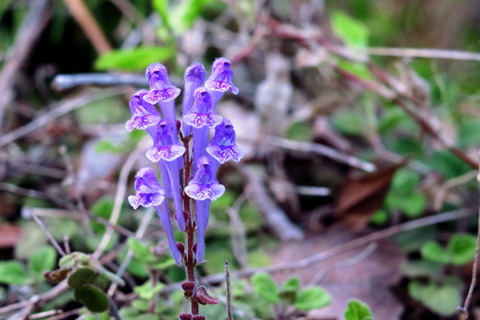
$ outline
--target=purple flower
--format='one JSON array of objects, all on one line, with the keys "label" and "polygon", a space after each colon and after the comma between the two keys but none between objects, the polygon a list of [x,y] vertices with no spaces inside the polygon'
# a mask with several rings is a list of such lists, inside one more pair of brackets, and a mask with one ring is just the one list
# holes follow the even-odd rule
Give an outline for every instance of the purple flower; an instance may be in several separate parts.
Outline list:
[{"label": "purple flower", "polygon": [[183,105],[183,115],[187,114],[192,106],[194,95],[195,90],[201,86],[205,80],[206,76],[205,68],[200,63],[195,63],[190,66],[185,70],[184,79],[184,91],[183,98],[184,96]]},{"label": "purple flower", "polygon": [[211,91],[216,91],[225,92],[230,90],[232,93],[237,94],[239,91],[237,87],[233,83],[233,71],[230,69],[231,63],[228,59],[224,58],[217,58],[214,62],[212,68],[212,73],[205,83],[206,88]]},{"label": "purple flower", "polygon": [[157,134],[155,138],[154,145],[148,150],[146,154],[147,158],[153,162],[157,162],[161,160],[172,161],[180,157],[184,154],[186,150],[184,146],[180,143],[174,133],[173,128],[173,124],[168,120],[162,120],[158,123],[157,130]]},{"label": "purple flower", "polygon": [[222,123],[215,128],[215,132],[213,137],[206,149],[209,154],[220,163],[222,164],[230,160],[237,162],[243,157],[243,152],[236,144],[236,135],[233,126],[229,120],[224,119]]},{"label": "purple flower", "polygon": [[126,122],[125,126],[127,131],[130,132],[134,129],[143,130],[155,125],[160,121],[161,117],[159,113],[153,105],[145,101],[144,101],[143,97],[148,93],[146,90],[139,90],[133,94],[129,103],[129,106],[132,114],[132,118]]},{"label": "purple flower", "polygon": [[222,196],[225,191],[225,187],[219,183],[215,178],[216,168],[213,168],[210,160],[206,157],[201,157],[197,163],[197,171],[185,189],[185,193],[191,198],[196,199],[196,214],[197,236],[197,245],[196,258],[198,263],[202,263],[204,258],[205,248],[205,244],[204,237],[209,218],[210,204],[212,200],[215,200]]},{"label": "purple flower", "polygon": [[135,184],[136,196],[128,196],[128,201],[135,210],[140,206],[147,207],[154,207],[156,210],[160,218],[168,240],[171,253],[177,264],[181,263],[182,255],[176,245],[171,224],[166,201],[165,202],[164,191],[157,179],[153,169],[147,167],[139,170],[136,176]]},{"label": "purple flower", "polygon": [[197,170],[194,176],[190,181],[187,187],[185,187],[185,192],[189,197],[199,201],[208,199],[213,201],[217,199],[222,196],[225,191],[225,187],[219,183],[215,178],[215,173],[211,165],[210,160],[206,157],[201,157],[198,161],[197,166]]},{"label": "purple flower", "polygon": [[136,195],[134,196],[129,196],[128,200],[131,206],[136,210],[139,206],[148,207],[152,207],[158,206],[163,203],[165,198],[164,193],[165,195],[164,189],[160,185],[156,178],[154,170],[148,167],[146,168],[141,168],[136,175],[135,185]]},{"label": "purple flower", "polygon": [[211,128],[213,128],[220,124],[223,118],[215,112],[209,92],[204,88],[202,87],[195,90],[193,106],[189,112],[182,117],[185,123],[197,129],[201,128],[205,126]]},{"label": "purple flower", "polygon": [[158,63],[154,63],[146,69],[146,76],[150,86],[150,91],[144,96],[144,100],[149,103],[154,104],[161,102],[168,102],[173,100],[180,94],[180,90],[171,84],[168,75],[167,69],[162,65]]}]

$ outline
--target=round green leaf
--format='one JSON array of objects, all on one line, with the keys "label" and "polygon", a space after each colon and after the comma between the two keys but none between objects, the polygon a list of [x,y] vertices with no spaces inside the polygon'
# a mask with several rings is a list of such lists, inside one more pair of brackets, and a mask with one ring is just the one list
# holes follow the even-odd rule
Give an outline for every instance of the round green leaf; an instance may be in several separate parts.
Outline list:
[{"label": "round green leaf", "polygon": [[448,244],[448,248],[452,256],[452,263],[458,265],[466,264],[474,259],[475,255],[477,241],[475,236],[468,234],[454,234],[451,238]]},{"label": "round green leaf", "polygon": [[450,253],[447,251],[436,242],[434,241],[429,241],[422,246],[421,251],[422,257],[426,259],[434,262],[443,263],[450,263],[451,259]]},{"label": "round green leaf", "polygon": [[17,261],[8,261],[4,262],[0,262],[0,283],[19,285],[25,284],[29,279],[26,273],[25,268],[23,264]]},{"label": "round green leaf", "polygon": [[358,300],[354,299],[353,299],[349,301],[347,308],[344,313],[345,319],[348,320],[373,320],[374,318],[372,313],[368,305]]},{"label": "round green leaf", "polygon": [[269,274],[265,273],[258,273],[252,276],[252,284],[256,293],[261,297],[270,303],[275,304],[279,302],[279,297],[277,284],[274,281]]},{"label": "round green leaf", "polygon": [[308,310],[321,308],[328,305],[331,301],[331,297],[326,291],[321,288],[317,287],[311,287],[313,288],[308,288],[300,291],[297,295],[296,302],[295,300],[294,306],[297,310],[306,311]]},{"label": "round green leaf", "polygon": [[96,275],[94,270],[93,270],[89,267],[80,267],[71,274],[68,279],[68,285],[72,288],[77,288],[83,285],[88,284],[89,284],[95,275]]},{"label": "round green leaf", "polygon": [[107,295],[94,285],[88,284],[79,287],[74,290],[74,296],[75,300],[85,305],[87,309],[93,312],[102,312],[107,310],[109,305],[109,301]]},{"label": "round green leaf", "polygon": [[51,247],[47,246],[43,246],[36,249],[32,254],[28,261],[28,266],[31,273],[37,278],[42,278],[44,272],[49,271],[53,269],[56,263],[57,255],[56,251]]}]

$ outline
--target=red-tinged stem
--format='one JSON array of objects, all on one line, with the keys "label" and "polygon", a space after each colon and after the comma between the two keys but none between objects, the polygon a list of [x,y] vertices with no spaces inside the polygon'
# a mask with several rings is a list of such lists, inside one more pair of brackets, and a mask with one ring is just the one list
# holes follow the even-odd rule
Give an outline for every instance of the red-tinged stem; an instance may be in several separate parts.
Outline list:
[{"label": "red-tinged stem", "polygon": [[[193,250],[195,242],[195,220],[193,216],[190,198],[184,192],[182,195],[184,212],[186,212],[188,217],[186,223],[186,227],[185,231],[186,235],[186,255],[184,260],[187,276],[187,280],[196,283],[195,272],[196,262],[194,250]],[[191,137],[182,138],[186,151],[184,157],[183,186],[182,191],[188,183],[190,179],[190,175],[192,164],[188,145]],[[191,304],[191,312],[194,316],[199,314],[199,305],[194,295],[189,300]]]}]

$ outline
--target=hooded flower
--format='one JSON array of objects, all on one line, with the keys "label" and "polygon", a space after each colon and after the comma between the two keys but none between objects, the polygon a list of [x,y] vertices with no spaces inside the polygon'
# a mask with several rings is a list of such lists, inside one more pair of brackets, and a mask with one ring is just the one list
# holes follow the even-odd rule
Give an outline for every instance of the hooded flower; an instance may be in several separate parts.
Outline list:
[{"label": "hooded flower", "polygon": [[206,157],[201,157],[197,164],[197,170],[194,176],[190,181],[187,187],[185,187],[185,193],[191,198],[198,200],[206,200],[206,199],[214,201],[215,200],[222,196],[225,191],[225,187],[219,183],[215,178],[215,173],[212,168],[210,160]]},{"label": "hooded flower", "polygon": [[159,113],[153,105],[147,102],[142,98],[149,92],[145,90],[139,90],[133,94],[129,103],[129,106],[132,114],[132,118],[126,122],[125,126],[127,131],[130,132],[134,130],[132,129],[144,130],[152,126],[154,126],[160,121],[161,117]]},{"label": "hooded flower", "polygon": [[165,198],[164,193],[165,195],[164,189],[160,185],[156,178],[155,173],[153,169],[147,167],[140,170],[136,175],[135,185],[136,195],[134,196],[129,196],[128,200],[132,207],[136,209],[140,206],[146,207],[159,206],[163,202]]},{"label": "hooded flower", "polygon": [[233,71],[230,69],[231,63],[228,59],[224,58],[217,58],[214,62],[212,68],[212,73],[205,83],[206,88],[211,91],[218,91],[223,93],[227,91],[230,91],[235,94],[238,94],[239,90],[233,83]]},{"label": "hooded flower", "polygon": [[215,128],[215,133],[206,150],[212,157],[222,164],[230,160],[237,162],[243,157],[243,152],[236,144],[236,135],[233,126],[229,120],[224,119],[222,123]]},{"label": "hooded flower", "polygon": [[154,145],[148,150],[146,154],[147,158],[153,162],[157,162],[161,160],[172,161],[180,157],[184,154],[186,150],[184,146],[180,143],[174,133],[173,128],[173,124],[168,120],[161,120],[158,124],[157,130],[157,134],[155,138]]},{"label": "hooded flower", "polygon": [[145,101],[151,104],[155,104],[161,102],[168,102],[173,100],[180,94],[180,90],[171,84],[168,75],[167,69],[163,65],[158,63],[154,63],[147,68],[146,72],[146,76],[150,86],[150,91],[144,97]]},{"label": "hooded flower", "polygon": [[165,201],[164,192],[157,179],[154,170],[148,167],[140,169],[136,176],[135,184],[136,196],[128,196],[128,201],[135,210],[140,206],[147,207],[154,207],[156,210],[160,218],[168,240],[171,253],[177,264],[181,263],[182,255],[178,249],[175,241],[168,211],[167,204]]},{"label": "hooded flower", "polygon": [[184,115],[183,119],[185,123],[197,129],[201,128],[205,126],[211,128],[213,128],[220,124],[223,118],[215,112],[209,92],[204,88],[202,87],[195,90],[194,97],[193,107],[191,108],[190,112]]}]

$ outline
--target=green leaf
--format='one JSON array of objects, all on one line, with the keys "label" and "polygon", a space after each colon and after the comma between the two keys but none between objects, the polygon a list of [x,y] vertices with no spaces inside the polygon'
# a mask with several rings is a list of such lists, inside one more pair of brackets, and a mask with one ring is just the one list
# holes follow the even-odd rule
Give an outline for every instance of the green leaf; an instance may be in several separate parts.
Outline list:
[{"label": "green leaf", "polygon": [[151,258],[152,255],[149,250],[148,247],[141,243],[141,242],[134,238],[129,238],[127,242],[128,247],[132,250],[135,255],[140,261],[144,261],[144,262]]},{"label": "green leaf", "polygon": [[420,193],[413,193],[413,194],[406,196],[400,201],[396,202],[396,207],[406,214],[410,218],[418,217],[424,210],[426,205],[426,199],[424,195]]},{"label": "green leaf", "polygon": [[271,304],[275,304],[279,302],[279,298],[278,289],[277,285],[269,274],[265,273],[258,273],[252,276],[252,284],[256,293],[261,297]]},{"label": "green leaf", "polygon": [[139,47],[139,48],[124,50],[113,50],[99,57],[95,62],[95,69],[100,70],[108,70],[112,69],[130,71],[139,71],[144,69],[153,62],[163,62],[173,57],[174,51],[171,47]]},{"label": "green leaf", "polygon": [[451,257],[450,252],[449,252],[442,247],[438,242],[434,241],[429,241],[423,245],[421,249],[421,253],[423,258],[431,261],[440,263],[444,263],[446,264],[451,262]]},{"label": "green leaf", "polygon": [[306,311],[313,309],[321,308],[327,306],[331,301],[331,297],[326,291],[321,288],[317,287],[311,287],[313,288],[308,288],[300,291],[297,295],[296,302],[295,300],[294,306],[297,310]]},{"label": "green leaf", "polygon": [[437,275],[441,270],[441,264],[436,263],[431,261],[422,260],[416,261],[409,262],[401,266],[402,273],[409,277],[423,277],[421,276],[430,277]]},{"label": "green leaf", "polygon": [[285,304],[289,305],[293,304],[296,300],[297,298],[297,294],[301,287],[300,281],[298,277],[291,277],[286,281],[282,284],[281,289],[279,293],[280,298],[284,301]]},{"label": "green leaf", "polygon": [[100,289],[95,286],[91,284],[87,284],[75,289],[74,292],[74,299],[79,302],[85,305],[87,309],[93,312],[102,312],[108,309],[109,303],[108,297]]},{"label": "green leaf", "polygon": [[480,138],[479,140],[480,132],[480,122],[477,120],[469,122],[468,122],[460,126],[459,131],[459,133],[458,144],[460,148],[467,148],[472,146],[476,146],[480,145]]},{"label": "green leaf", "polygon": [[0,283],[4,283],[8,284],[19,285],[25,284],[29,279],[23,264],[17,261],[8,261],[4,262],[0,262]]},{"label": "green leaf", "polygon": [[153,0],[152,4],[154,9],[159,15],[163,21],[161,22],[169,28],[170,28],[168,4],[168,0]]},{"label": "green leaf", "polygon": [[450,285],[441,285],[439,286],[431,282],[426,284],[424,284],[418,281],[411,281],[408,287],[408,291],[412,298],[421,302],[431,310],[439,314],[447,316],[452,315],[457,311],[457,308],[461,302],[460,290],[456,286]]},{"label": "green leaf", "polygon": [[343,133],[351,135],[359,135],[363,133],[364,127],[361,121],[358,121],[361,116],[356,110],[346,109],[341,109],[334,113],[331,119],[333,124],[335,128]]},{"label": "green leaf", "polygon": [[129,150],[125,144],[112,141],[107,139],[103,139],[95,143],[95,151],[99,153],[114,153],[121,154],[126,152]]},{"label": "green leaf", "polygon": [[89,284],[96,275],[95,271],[92,268],[88,267],[80,267],[71,274],[68,279],[68,285],[72,288],[78,288],[82,286],[82,285]]},{"label": "green leaf", "polygon": [[[91,212],[97,216],[107,220],[109,219],[114,206],[114,198],[111,196],[105,196],[96,201],[95,204],[91,207]],[[91,224],[93,230],[95,234],[103,233],[106,228],[103,224],[94,221],[93,220]]]},{"label": "green leaf", "polygon": [[452,258],[451,262],[456,265],[462,265],[467,263],[473,260],[475,256],[476,247],[477,241],[475,236],[468,234],[456,234],[451,237],[447,249],[450,251]]},{"label": "green leaf", "polygon": [[385,224],[388,220],[388,213],[386,210],[382,209],[376,211],[375,212],[371,218],[370,222],[377,225],[381,225]]},{"label": "green leaf", "polygon": [[334,11],[332,15],[331,14],[332,27],[335,33],[347,46],[358,47],[365,47],[368,42],[368,30],[366,26],[362,23],[354,19],[348,15],[343,12],[339,11]]},{"label": "green leaf", "polygon": [[38,279],[42,279],[44,272],[52,270],[55,266],[57,255],[56,251],[51,247],[45,246],[39,248],[34,251],[28,261],[28,265],[30,273]]},{"label": "green leaf", "polygon": [[288,129],[286,133],[286,137],[291,140],[304,141],[312,141],[313,135],[313,131],[312,126],[304,122],[294,122]]},{"label": "green leaf", "polygon": [[344,316],[346,320],[373,320],[374,318],[372,313],[368,305],[358,300],[354,299],[353,299],[349,301],[347,308],[344,313]]},{"label": "green leaf", "polygon": [[403,168],[399,168],[401,169],[397,170],[392,180],[392,189],[399,193],[404,194],[411,194],[412,192],[417,186],[420,180],[420,178],[418,174],[409,169]]},{"label": "green leaf", "polygon": [[432,169],[441,173],[442,173],[445,179],[451,179],[457,177],[466,173],[471,170],[470,166],[449,151],[438,151],[433,154],[431,159],[428,162]]},{"label": "green leaf", "polygon": [[301,285],[300,281],[298,277],[294,276],[285,281],[282,285],[282,290],[289,290],[298,291],[301,289]]},{"label": "green leaf", "polygon": [[190,29],[199,17],[203,8],[210,0],[192,0],[188,1],[184,1],[177,4],[173,9],[169,11],[169,16],[170,21],[175,21],[171,25],[171,27],[176,34],[178,35]]},{"label": "green leaf", "polygon": [[164,284],[160,283],[159,283],[154,287],[152,287],[152,285],[151,281],[148,281],[143,284],[144,285],[138,286],[137,285],[134,289],[140,298],[147,300],[151,299],[164,288]]},{"label": "green leaf", "polygon": [[362,63],[354,62],[342,59],[337,62],[338,67],[352,74],[364,79],[371,79],[373,78],[371,73],[364,63]]}]

